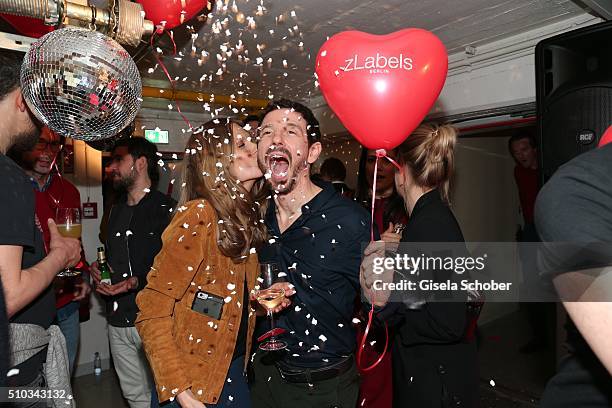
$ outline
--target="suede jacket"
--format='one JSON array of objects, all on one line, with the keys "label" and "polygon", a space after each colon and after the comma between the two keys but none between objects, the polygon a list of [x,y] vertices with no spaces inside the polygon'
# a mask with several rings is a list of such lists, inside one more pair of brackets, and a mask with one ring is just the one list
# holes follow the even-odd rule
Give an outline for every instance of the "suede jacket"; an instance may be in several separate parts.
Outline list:
[{"label": "suede jacket", "polygon": [[[213,404],[218,402],[233,355],[242,316],[242,308],[251,306],[242,304],[245,277],[249,291],[254,289],[257,280],[258,266],[256,254],[252,254],[243,263],[235,263],[219,251],[217,244],[217,230],[219,226],[215,211],[205,200],[195,200],[178,209],[171,223],[162,236],[163,248],[156,258],[147,279],[147,286],[137,295],[137,304],[140,310],[135,325],[140,335],[154,375],[160,402],[166,401],[189,388],[197,399],[206,404]],[[225,298],[220,321],[192,310],[192,304],[198,290]],[[255,312],[250,310],[245,350],[250,350],[255,321]],[[245,370],[248,360],[248,352],[245,358]]]}]

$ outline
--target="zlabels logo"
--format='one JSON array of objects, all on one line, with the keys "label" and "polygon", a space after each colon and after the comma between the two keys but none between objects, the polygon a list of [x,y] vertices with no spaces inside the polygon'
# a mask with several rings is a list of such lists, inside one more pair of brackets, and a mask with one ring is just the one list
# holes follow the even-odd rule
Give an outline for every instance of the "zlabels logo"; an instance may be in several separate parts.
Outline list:
[{"label": "zlabels logo", "polygon": [[386,57],[377,53],[376,56],[369,56],[363,59],[357,54],[346,60],[346,65],[340,68],[345,72],[364,70],[369,70],[373,73],[388,73],[390,69],[403,69],[408,71],[413,69],[413,60],[409,57],[405,57],[402,53],[398,56]]}]

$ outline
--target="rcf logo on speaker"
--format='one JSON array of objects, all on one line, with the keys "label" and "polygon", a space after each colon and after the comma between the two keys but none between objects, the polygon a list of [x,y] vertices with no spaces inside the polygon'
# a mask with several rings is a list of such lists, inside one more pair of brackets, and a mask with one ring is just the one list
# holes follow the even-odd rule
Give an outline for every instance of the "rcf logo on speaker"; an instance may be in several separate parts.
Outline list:
[{"label": "rcf logo on speaker", "polygon": [[577,142],[583,145],[587,145],[592,143],[595,139],[595,132],[591,130],[580,130],[577,136]]}]

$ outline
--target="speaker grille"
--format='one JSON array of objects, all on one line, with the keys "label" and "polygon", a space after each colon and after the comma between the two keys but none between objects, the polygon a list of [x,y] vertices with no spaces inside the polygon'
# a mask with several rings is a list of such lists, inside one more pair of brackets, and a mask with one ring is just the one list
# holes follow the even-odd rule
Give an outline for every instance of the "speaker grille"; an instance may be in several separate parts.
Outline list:
[{"label": "speaker grille", "polygon": [[[540,117],[541,127],[541,145],[542,169],[544,180],[548,179],[559,166],[576,156],[586,151],[596,147],[601,136],[612,120],[612,83],[609,87],[600,86],[573,90],[566,92],[557,98],[552,98],[544,108]],[[590,144],[579,143],[578,136],[583,129],[593,131],[596,139]]]}]

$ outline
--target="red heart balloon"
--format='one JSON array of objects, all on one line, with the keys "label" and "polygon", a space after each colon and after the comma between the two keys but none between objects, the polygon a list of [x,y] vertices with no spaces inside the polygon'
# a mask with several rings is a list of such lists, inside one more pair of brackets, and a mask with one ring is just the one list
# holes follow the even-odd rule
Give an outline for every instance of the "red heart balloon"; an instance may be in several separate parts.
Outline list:
[{"label": "red heart balloon", "polygon": [[20,33],[25,36],[35,38],[39,38],[45,34],[46,34],[56,29],[52,26],[48,26],[44,24],[43,20],[33,18],[14,15],[2,14],[1,16],[10,24]]},{"label": "red heart balloon", "polygon": [[392,149],[405,140],[424,118],[439,95],[445,82],[448,66],[448,59],[445,47],[435,35],[423,29],[408,28],[386,35],[374,35],[357,31],[346,31],[335,35],[323,44],[316,59],[316,71],[321,90],[330,107],[348,130],[365,147],[371,149]]},{"label": "red heart balloon", "polygon": [[208,0],[136,0],[142,5],[145,12],[145,18],[153,21],[155,25],[162,25],[167,29],[171,29],[184,23],[192,18],[207,6]]}]

